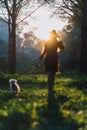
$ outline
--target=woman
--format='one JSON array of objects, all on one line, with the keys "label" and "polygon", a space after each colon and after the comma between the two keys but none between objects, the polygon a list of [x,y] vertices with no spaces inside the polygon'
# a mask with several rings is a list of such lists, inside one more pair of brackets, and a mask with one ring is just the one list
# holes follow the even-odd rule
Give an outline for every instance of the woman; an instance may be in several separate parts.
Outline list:
[{"label": "woman", "polygon": [[60,50],[64,49],[64,46],[62,41],[60,40],[58,39],[60,39],[57,33],[56,34],[56,30],[52,30],[50,33],[50,38],[45,42],[41,55],[39,59],[40,60],[44,58],[45,64],[45,70],[48,74],[48,89],[50,93],[52,89],[53,90],[54,81],[55,77],[55,73],[57,72],[58,68],[58,48]]}]

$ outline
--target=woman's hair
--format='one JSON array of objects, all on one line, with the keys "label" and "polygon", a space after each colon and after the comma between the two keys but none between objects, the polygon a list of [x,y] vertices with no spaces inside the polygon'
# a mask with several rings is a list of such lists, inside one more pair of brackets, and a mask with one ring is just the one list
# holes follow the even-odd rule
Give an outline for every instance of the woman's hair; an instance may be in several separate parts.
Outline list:
[{"label": "woman's hair", "polygon": [[50,33],[52,36],[59,37],[56,31],[57,30],[53,30],[51,31],[50,32]]}]

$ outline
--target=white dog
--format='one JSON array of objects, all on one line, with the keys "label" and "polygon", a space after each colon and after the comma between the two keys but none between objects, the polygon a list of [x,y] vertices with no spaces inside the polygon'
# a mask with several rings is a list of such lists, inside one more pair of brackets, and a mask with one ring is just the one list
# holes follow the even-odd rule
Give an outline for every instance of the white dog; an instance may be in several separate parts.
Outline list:
[{"label": "white dog", "polygon": [[10,90],[11,94],[15,95],[20,92],[20,86],[18,84],[16,79],[11,79],[9,80]]}]

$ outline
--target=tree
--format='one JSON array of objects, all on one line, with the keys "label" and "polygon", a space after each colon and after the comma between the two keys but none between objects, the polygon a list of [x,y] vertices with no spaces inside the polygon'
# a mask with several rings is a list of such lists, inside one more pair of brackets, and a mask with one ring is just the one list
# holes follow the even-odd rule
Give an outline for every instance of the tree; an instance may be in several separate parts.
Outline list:
[{"label": "tree", "polygon": [[76,21],[81,22],[81,18],[82,12],[81,7],[82,3],[81,5],[81,0],[62,0],[62,4],[60,5],[60,9],[65,16],[66,13],[68,17],[69,16]]},{"label": "tree", "polygon": [[83,73],[87,73],[87,0],[83,0],[82,3],[82,22],[81,33],[82,31],[81,36],[81,50],[80,63],[80,72]]},{"label": "tree", "polygon": [[8,16],[7,14],[7,19],[9,31],[9,61],[10,71],[11,73],[15,73],[16,71],[16,26],[17,28],[16,23],[19,12],[23,6],[27,4],[29,1],[27,0],[0,0],[0,1],[3,6],[3,10],[5,8],[7,12]]},{"label": "tree", "polygon": [[[40,2],[41,4],[36,8],[24,18],[21,20],[17,22],[17,19],[20,11],[26,4],[28,7],[28,2],[29,4],[31,0],[0,0],[0,1],[3,6],[3,8],[5,8],[8,14],[8,17],[6,18],[8,23],[9,41],[9,65],[10,71],[11,73],[15,73],[16,71],[16,30],[18,25],[22,22],[28,17],[32,14],[44,4],[45,2],[42,0],[39,1],[37,0],[36,3]],[[32,4],[30,5],[34,7],[34,5]],[[29,5],[28,9],[30,7]]]},{"label": "tree", "polygon": [[62,0],[64,5],[63,7],[66,8],[63,10],[65,10],[67,14],[68,10],[73,13],[70,15],[73,16],[71,15],[75,16],[72,18],[76,18],[76,21],[77,19],[80,24],[81,22],[81,43],[80,54],[80,58],[79,71],[82,73],[87,73],[87,0]]},{"label": "tree", "polygon": [[63,0],[57,1],[59,0],[55,1],[51,0],[45,0],[54,8],[53,15],[55,14],[58,15],[63,18],[67,17],[70,18],[76,19],[78,21],[82,20],[81,19],[81,13],[82,15],[81,11],[82,13],[81,7],[82,3],[81,5],[81,0]]}]

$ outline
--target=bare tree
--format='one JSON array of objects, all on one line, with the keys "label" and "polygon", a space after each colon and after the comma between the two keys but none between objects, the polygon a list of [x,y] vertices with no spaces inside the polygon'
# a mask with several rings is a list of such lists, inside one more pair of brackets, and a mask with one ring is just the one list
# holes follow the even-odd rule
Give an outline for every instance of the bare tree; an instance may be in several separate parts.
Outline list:
[{"label": "bare tree", "polygon": [[80,56],[80,60],[79,71],[82,73],[87,73],[87,0],[62,0],[63,2],[63,9],[65,12],[63,13],[69,13],[69,15],[75,19],[80,23],[81,23],[81,47],[80,51],[81,49]]},{"label": "bare tree", "polygon": [[83,0],[82,3],[82,22],[81,33],[82,31],[81,36],[81,50],[80,63],[80,72],[83,73],[87,73],[87,0]]},{"label": "bare tree", "polygon": [[62,9],[64,11],[64,15],[65,13],[68,14],[80,23],[81,23],[81,45],[80,60],[79,71],[82,73],[87,73],[87,0],[62,0],[63,4]]},{"label": "bare tree", "polygon": [[81,21],[82,11],[82,7],[81,0],[62,0],[62,5],[61,3],[60,8],[62,12],[65,16],[66,13],[68,17],[69,16],[75,20],[76,21],[82,22]]},{"label": "bare tree", "polygon": [[[10,71],[11,73],[15,73],[16,71],[16,30],[19,24],[23,22],[27,17],[31,16],[31,14],[32,14],[42,6],[44,6],[42,5],[46,2],[43,0],[38,1],[38,0],[35,1],[31,0],[33,1],[29,0],[0,0],[0,2],[4,9],[6,9],[7,13],[7,17],[5,17],[6,21],[7,23],[8,21],[8,25],[9,39],[9,65]],[[22,8],[27,5],[28,6],[29,4],[30,6],[30,2],[34,2],[36,5],[39,1],[40,5],[32,11],[28,12],[29,14],[22,19],[23,20],[17,21],[17,19],[18,17]],[[2,11],[4,16],[5,16],[3,11]],[[27,7],[29,8],[31,6]]]},{"label": "bare tree", "polygon": [[3,5],[3,9],[6,9],[7,13],[7,19],[6,19],[8,23],[9,35],[9,65],[10,71],[11,73],[15,73],[16,71],[16,23],[19,12],[21,8],[29,2],[28,0],[0,0],[1,4]]}]

